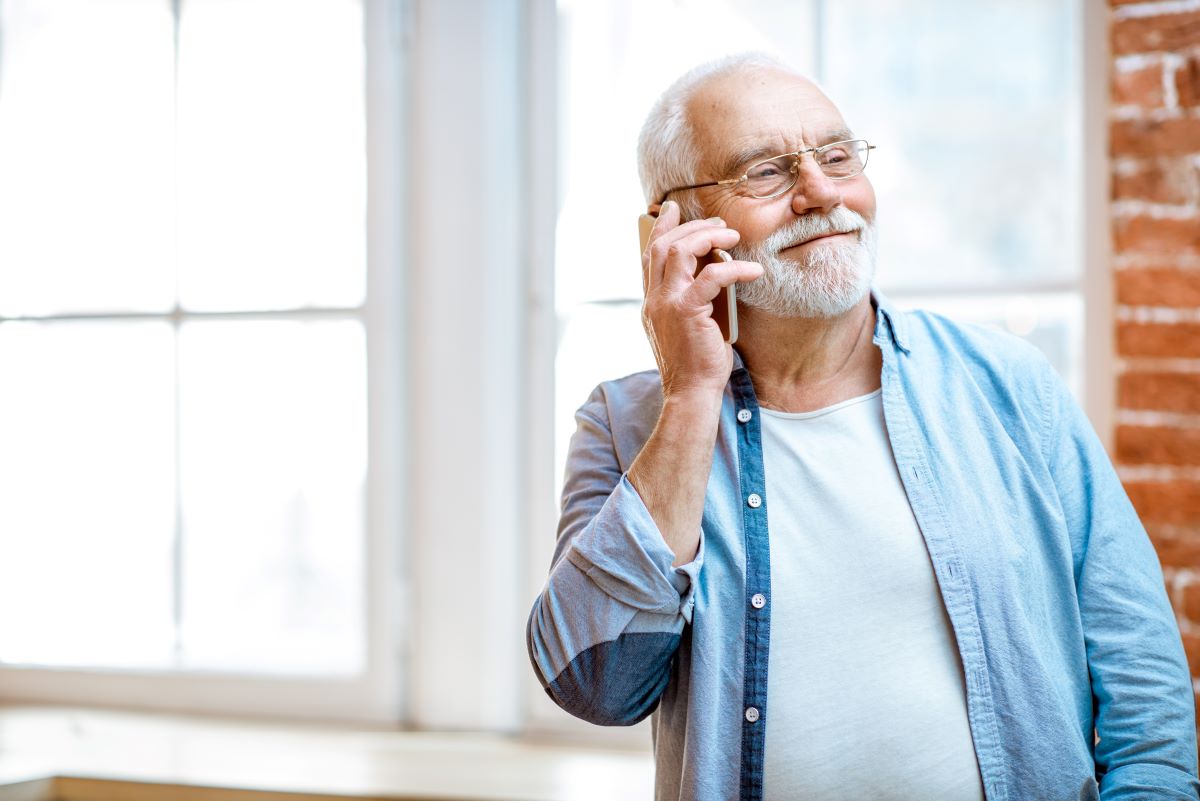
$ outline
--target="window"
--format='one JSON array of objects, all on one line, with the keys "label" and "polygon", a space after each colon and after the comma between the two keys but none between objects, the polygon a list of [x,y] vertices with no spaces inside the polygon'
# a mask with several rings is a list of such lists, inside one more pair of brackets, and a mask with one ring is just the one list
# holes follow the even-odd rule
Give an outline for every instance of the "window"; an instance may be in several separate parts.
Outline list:
[{"label": "window", "polygon": [[[367,363],[372,303],[368,293],[368,82],[365,22],[382,4],[342,0],[3,0],[0,4],[0,377],[0,663],[9,691],[68,699],[138,701],[138,689],[117,674],[210,678],[244,697],[254,695],[235,680],[250,676],[314,680],[357,686],[374,663],[368,640],[369,567],[376,540],[368,532],[368,393],[381,366]],[[174,683],[176,705],[199,686]],[[90,671],[92,685],[69,682]],[[96,671],[115,678],[101,688]],[[330,690],[330,704],[349,699]]]},{"label": "window", "polygon": [[[555,368],[555,504],[576,409],[598,382],[655,366],[640,324],[641,286],[634,218],[646,208],[636,171],[636,136],[653,101],[674,79],[699,62],[747,49],[771,51],[818,80],[841,110],[855,133],[877,145],[867,171],[878,195],[879,253],[876,285],[901,308],[922,308],[1009,331],[1040,347],[1081,399],[1084,391],[1085,248],[1079,211],[1083,206],[1082,7],[1077,0],[964,3],[924,0],[897,5],[866,0],[617,2],[603,4],[558,0],[562,63],[560,120],[562,209],[558,219],[555,306],[559,332]],[[532,718],[554,726],[556,711],[538,700]]]},{"label": "window", "polygon": [[[570,722],[541,692],[527,665],[521,627],[550,555],[563,453],[575,409],[597,381],[652,365],[638,322],[640,284],[633,222],[642,205],[633,145],[646,108],[668,81],[699,59],[754,47],[779,50],[848,105],[852,73],[830,51],[837,31],[883,18],[872,4],[850,21],[828,0],[747,3],[651,0],[605,3],[480,0],[477,14],[428,0],[0,0],[0,598],[0,684],[5,697],[388,721],[426,728],[540,729]],[[1019,287],[986,272],[960,284],[902,270],[904,251],[882,253],[882,288],[904,305],[933,300],[1043,340],[1068,375],[1080,365],[1068,322],[1079,299],[1080,271],[1030,272]],[[877,186],[912,158],[909,129],[871,131],[873,109],[844,106],[855,127],[881,144],[870,166]],[[950,20],[987,18],[989,7],[945,11]],[[604,733],[645,745],[644,730]],[[899,204],[880,193],[881,223]],[[1060,48],[1076,48],[1076,29],[1066,25]]]}]

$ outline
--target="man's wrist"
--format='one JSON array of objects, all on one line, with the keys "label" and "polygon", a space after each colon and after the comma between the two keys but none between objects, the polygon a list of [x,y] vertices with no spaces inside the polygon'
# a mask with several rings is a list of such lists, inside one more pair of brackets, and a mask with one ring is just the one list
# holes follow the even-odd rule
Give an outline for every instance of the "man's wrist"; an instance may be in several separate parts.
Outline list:
[{"label": "man's wrist", "polygon": [[665,397],[663,406],[662,415],[667,416],[698,419],[703,420],[716,418],[719,414],[723,399],[724,390],[696,390],[676,391]]}]

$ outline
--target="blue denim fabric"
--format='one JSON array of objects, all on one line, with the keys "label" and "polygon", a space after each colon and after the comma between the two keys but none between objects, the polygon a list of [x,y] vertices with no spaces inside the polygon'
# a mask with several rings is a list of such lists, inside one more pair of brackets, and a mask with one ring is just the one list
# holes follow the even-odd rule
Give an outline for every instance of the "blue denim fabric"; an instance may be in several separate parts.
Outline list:
[{"label": "blue denim fabric", "polygon": [[[897,312],[877,291],[874,342],[883,354],[882,395],[888,435],[903,484],[928,548],[964,668],[970,729],[988,801],[1198,799],[1195,718],[1191,679],[1156,555],[1093,429],[1051,366],[1036,349],[1015,337],[920,312]],[[604,725],[630,725],[652,714],[657,799],[758,801],[762,797],[771,603],[756,610],[749,601],[756,592],[769,596],[770,559],[760,427],[751,377],[737,357],[725,395],[703,516],[700,552],[690,564],[672,568],[674,558],[625,473],[654,428],[663,401],[656,371],[601,384],[577,413],[578,429],[571,442],[558,538],[546,587],[533,604],[527,630],[530,659],[548,695],[571,714]],[[751,492],[764,498],[757,508],[746,503]],[[743,408],[753,413],[744,424],[735,415]]]}]

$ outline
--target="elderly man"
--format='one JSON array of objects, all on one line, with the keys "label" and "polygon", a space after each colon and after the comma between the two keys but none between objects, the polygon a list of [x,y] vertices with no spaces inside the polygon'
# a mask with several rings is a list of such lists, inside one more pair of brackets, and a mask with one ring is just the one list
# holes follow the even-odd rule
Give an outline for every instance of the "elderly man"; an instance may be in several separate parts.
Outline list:
[{"label": "elderly man", "polygon": [[[597,724],[627,726],[652,714],[657,799],[879,799],[1051,801],[1058,799],[1197,799],[1193,688],[1157,558],[1094,432],[1054,371],[1035,349],[1013,337],[922,313],[901,313],[873,290],[876,199],[864,169],[868,150],[817,86],[767,58],[746,55],[697,68],[668,89],[649,116],[639,146],[643,185],[658,218],[643,260],[646,328],[659,369],[600,385],[579,411],[570,450],[558,539],[549,577],[529,616],[530,658],[548,694],[568,712]],[[718,291],[737,282],[740,337],[731,348],[711,316]],[[727,249],[735,259],[702,266],[713,248]]]}]

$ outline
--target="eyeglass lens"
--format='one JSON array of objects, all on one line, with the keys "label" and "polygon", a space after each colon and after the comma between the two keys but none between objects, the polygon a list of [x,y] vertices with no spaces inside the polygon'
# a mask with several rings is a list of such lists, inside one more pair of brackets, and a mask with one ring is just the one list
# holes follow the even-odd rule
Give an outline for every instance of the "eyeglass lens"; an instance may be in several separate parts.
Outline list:
[{"label": "eyeglass lens", "polygon": [[[751,195],[757,197],[767,197],[783,192],[795,182],[799,168],[798,160],[795,156],[785,155],[754,164],[746,172],[746,188]],[[857,140],[835,144],[812,153],[824,174],[834,179],[848,178],[858,174],[864,169],[869,151],[865,141]]]}]

